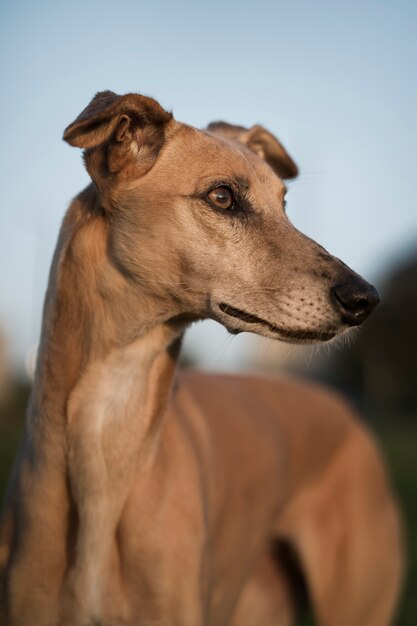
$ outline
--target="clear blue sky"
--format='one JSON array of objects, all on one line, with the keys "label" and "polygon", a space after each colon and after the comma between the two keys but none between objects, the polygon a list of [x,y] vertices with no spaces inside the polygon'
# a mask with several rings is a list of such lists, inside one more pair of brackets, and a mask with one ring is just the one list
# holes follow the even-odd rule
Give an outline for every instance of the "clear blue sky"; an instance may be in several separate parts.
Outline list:
[{"label": "clear blue sky", "polygon": [[[249,126],[258,121],[276,133],[292,153],[303,174],[292,186],[288,201],[288,211],[295,224],[367,277],[377,280],[398,257],[417,248],[416,166],[417,146],[417,2],[409,1],[323,2],[319,1],[195,2],[84,1],[80,2],[3,0],[0,11],[0,35],[2,148],[0,152],[0,324],[7,333],[16,363],[38,336],[41,309],[49,264],[59,224],[68,202],[87,182],[79,153],[61,141],[62,132],[98,90],[138,91],[155,97],[179,119],[200,127],[219,118]],[[202,326],[192,334],[199,344],[219,336],[213,326]]]}]

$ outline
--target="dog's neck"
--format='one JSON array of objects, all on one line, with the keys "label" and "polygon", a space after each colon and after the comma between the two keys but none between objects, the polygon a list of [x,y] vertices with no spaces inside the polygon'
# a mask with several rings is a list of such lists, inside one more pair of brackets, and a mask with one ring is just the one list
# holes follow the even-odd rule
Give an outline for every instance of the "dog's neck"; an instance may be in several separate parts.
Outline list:
[{"label": "dog's neck", "polygon": [[43,423],[66,436],[70,433],[74,420],[79,419],[80,405],[88,400],[90,421],[106,420],[101,403],[102,395],[112,399],[111,410],[124,412],[126,406],[136,405],[133,398],[141,383],[147,382],[157,362],[161,370],[167,369],[167,377],[171,380],[177,354],[173,346],[182,333],[185,323],[160,316],[160,306],[157,300],[143,294],[139,288],[133,288],[129,281],[112,262],[108,247],[107,220],[97,209],[97,197],[93,186],[89,186],[72,204],[63,222],[51,271],[45,306],[42,334],[33,394],[30,409],[30,427],[36,429]]},{"label": "dog's neck", "polygon": [[74,201],[64,221],[51,272],[44,314],[44,323],[36,377],[29,415],[27,441],[33,461],[32,479],[34,490],[45,491],[42,481],[50,484],[47,489],[50,499],[56,494],[55,507],[68,508],[58,501],[66,496],[75,504],[78,530],[75,537],[77,557],[73,565],[76,594],[88,599],[92,612],[100,603],[99,573],[111,558],[117,525],[137,473],[146,470],[155,451],[162,418],[175,368],[183,323],[159,318],[157,302],[140,294],[112,263],[108,250],[107,221],[96,209],[94,190],[90,187]]}]

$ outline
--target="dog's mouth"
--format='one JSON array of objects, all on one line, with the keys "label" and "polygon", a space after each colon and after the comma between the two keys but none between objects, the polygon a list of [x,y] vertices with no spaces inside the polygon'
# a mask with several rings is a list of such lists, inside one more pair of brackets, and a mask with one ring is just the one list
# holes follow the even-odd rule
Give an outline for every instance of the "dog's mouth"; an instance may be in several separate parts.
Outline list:
[{"label": "dog's mouth", "polygon": [[331,340],[338,333],[334,330],[330,329],[322,331],[300,330],[291,330],[280,327],[267,321],[257,316],[222,302],[218,305],[220,310],[227,315],[240,320],[247,324],[256,324],[261,325],[266,328],[271,332],[290,342],[301,342],[318,341],[322,342]]}]

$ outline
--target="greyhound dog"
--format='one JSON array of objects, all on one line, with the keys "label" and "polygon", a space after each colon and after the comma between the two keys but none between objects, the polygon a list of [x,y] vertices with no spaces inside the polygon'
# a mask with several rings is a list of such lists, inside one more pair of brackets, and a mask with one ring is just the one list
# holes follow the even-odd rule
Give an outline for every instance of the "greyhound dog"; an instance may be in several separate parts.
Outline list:
[{"label": "greyhound dog", "polygon": [[401,579],[401,541],[397,512],[379,455],[371,438],[341,400],[315,386],[291,380],[186,373],[174,376],[182,336],[189,322],[205,318],[217,320],[233,333],[249,331],[288,342],[307,343],[326,341],[363,321],[379,301],[375,288],[292,226],[285,214],[285,180],[297,175],[297,167],[277,139],[260,125],[247,129],[222,123],[211,124],[204,132],[178,122],[153,99],[137,94],[117,95],[109,91],[99,93],[63,134],[67,143],[84,149],[84,161],[93,182],[74,199],[64,219],[50,273],[36,373],[25,432],[5,504],[0,533],[1,624],[8,626],[287,626],[295,620],[290,585],[277,546],[286,541],[304,572],[318,623],[323,626],[385,626],[390,623]]}]

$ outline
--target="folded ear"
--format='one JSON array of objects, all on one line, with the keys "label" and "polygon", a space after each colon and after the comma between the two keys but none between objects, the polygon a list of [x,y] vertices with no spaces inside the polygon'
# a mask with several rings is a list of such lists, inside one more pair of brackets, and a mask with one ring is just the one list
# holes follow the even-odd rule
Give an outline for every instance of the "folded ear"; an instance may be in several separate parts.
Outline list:
[{"label": "folded ear", "polygon": [[277,175],[284,179],[294,178],[298,173],[298,168],[283,146],[276,137],[260,125],[255,125],[248,129],[244,127],[221,122],[212,122],[207,128],[209,131],[224,137],[233,139],[242,143],[261,158],[267,162]]},{"label": "folded ear", "polygon": [[65,129],[63,139],[71,145],[89,150],[108,143],[108,166],[111,172],[117,172],[125,165],[128,158],[137,155],[140,149],[143,157],[149,162],[152,155],[156,155],[162,145],[164,137],[164,127],[172,118],[172,114],[167,112],[152,98],[132,93],[120,96],[110,91],[98,92],[90,103],[81,113],[72,124]]}]

